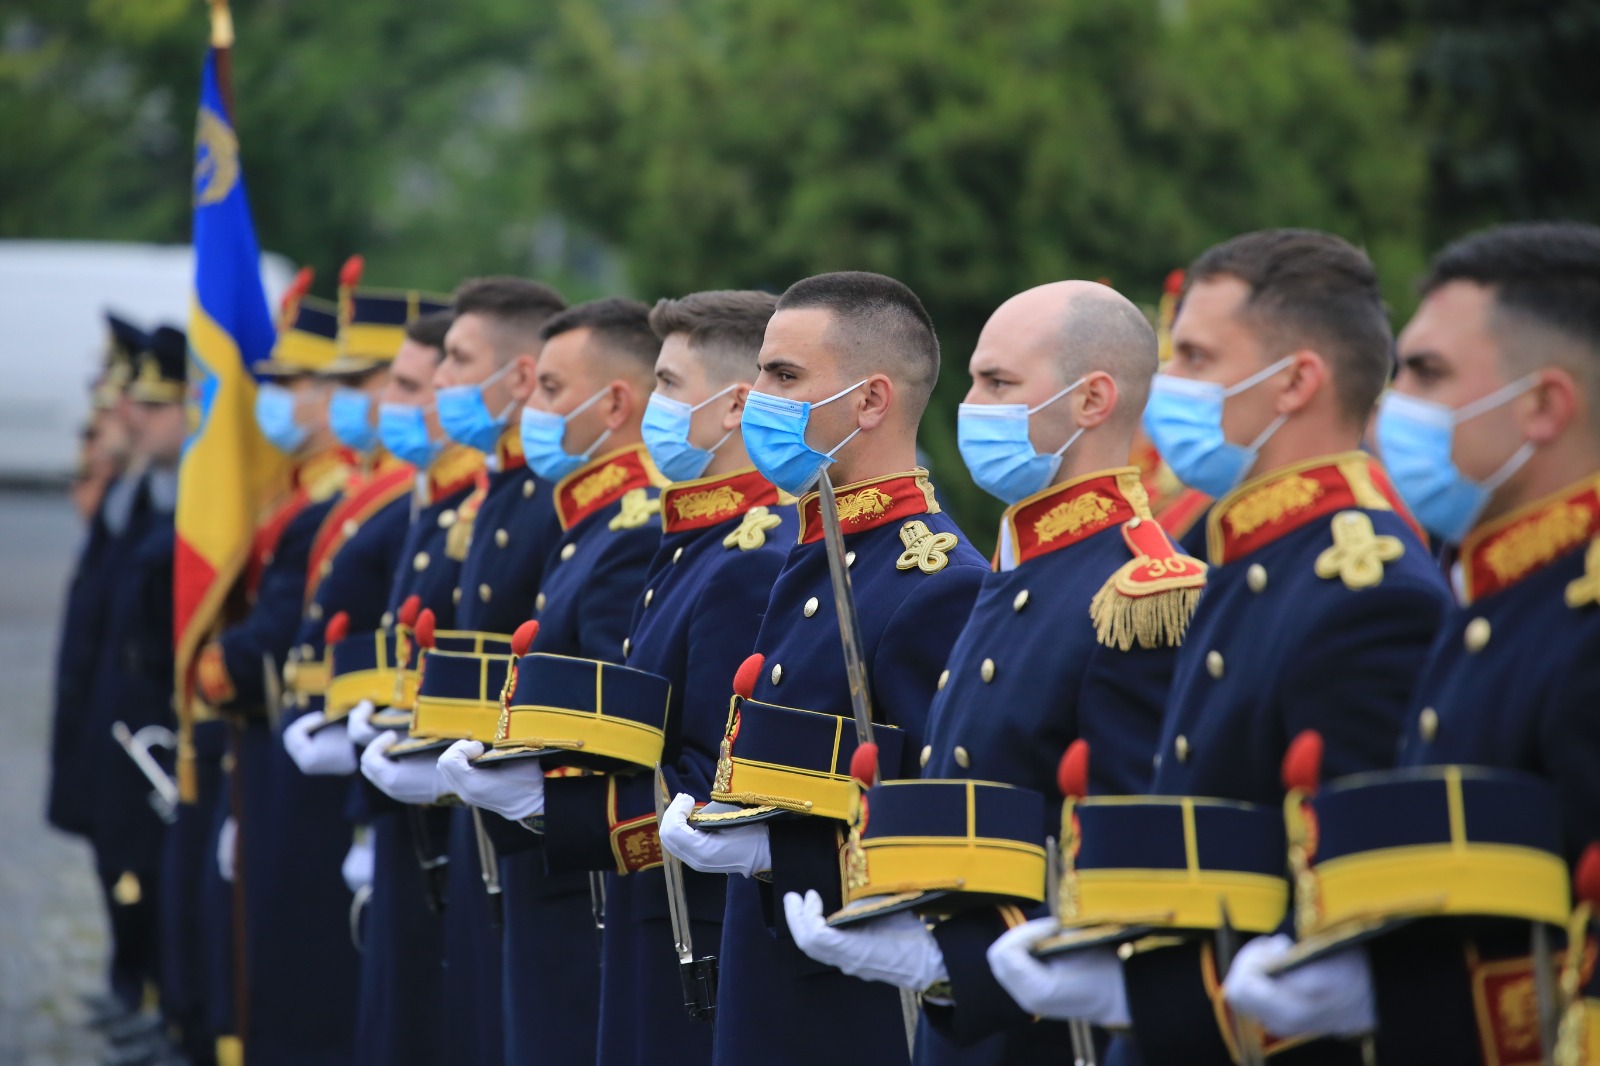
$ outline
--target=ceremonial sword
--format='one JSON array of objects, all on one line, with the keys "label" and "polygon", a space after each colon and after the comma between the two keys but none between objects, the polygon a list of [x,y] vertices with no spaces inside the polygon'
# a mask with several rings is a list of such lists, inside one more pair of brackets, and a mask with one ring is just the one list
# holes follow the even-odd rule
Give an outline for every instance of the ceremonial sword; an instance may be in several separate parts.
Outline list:
[{"label": "ceremonial sword", "polygon": [[[1057,840],[1053,835],[1046,838],[1046,891],[1050,917],[1055,920],[1058,930],[1061,922],[1060,907],[1061,865]],[[1097,1056],[1091,1028],[1085,1020],[1076,1018],[1067,1020],[1074,1058],[1074,1066],[1097,1066]]]},{"label": "ceremonial sword", "polygon": [[[714,1015],[716,1002],[718,961],[714,955],[698,960],[694,953],[682,861],[663,846],[662,854],[670,921],[680,968],[684,1005],[692,1019],[709,1021]],[[657,788],[655,806],[659,825],[671,796],[660,764],[654,769]]]},{"label": "ceremonial sword", "polygon": [[[153,787],[154,791],[149,796],[150,803],[163,822],[170,825],[176,820],[176,810],[179,800],[179,791],[176,784],[148,751],[154,743],[169,748],[175,747],[176,740],[171,731],[162,726],[153,724],[143,728],[136,734],[132,733],[123,721],[118,720],[110,726],[113,736]],[[146,734],[151,734],[151,739],[145,739]]]},{"label": "ceremonial sword", "polygon": [[503,909],[502,888],[499,877],[497,852],[485,826],[481,810],[473,806],[471,813],[475,837],[480,863],[482,879],[488,898],[492,928],[498,932],[503,928]]},{"label": "ceremonial sword", "polygon": [[[825,468],[819,472],[819,509],[824,536],[825,548],[844,656],[858,746],[873,742],[871,705],[865,662],[865,650],[860,631],[834,490]],[[909,1053],[914,1050],[916,1029],[920,1010],[917,991],[901,988],[900,997]]]},{"label": "ceremonial sword", "polygon": [[[1225,980],[1239,948],[1239,936],[1232,922],[1230,912],[1225,897],[1219,897],[1219,924],[1215,933],[1214,954],[1214,964],[1219,985]],[[1264,1052],[1259,1041],[1239,1014],[1229,1010],[1232,1032],[1243,1066],[1264,1066],[1265,1060]]]}]

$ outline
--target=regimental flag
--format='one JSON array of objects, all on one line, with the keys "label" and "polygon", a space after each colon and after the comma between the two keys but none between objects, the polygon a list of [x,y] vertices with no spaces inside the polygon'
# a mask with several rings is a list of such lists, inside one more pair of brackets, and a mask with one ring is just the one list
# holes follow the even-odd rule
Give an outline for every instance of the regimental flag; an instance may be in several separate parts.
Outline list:
[{"label": "regimental flag", "polygon": [[232,28],[218,34],[216,24],[204,66],[196,138],[193,198],[194,291],[189,320],[188,435],[180,468],[175,569],[175,634],[180,722],[186,729],[191,721],[194,663],[198,650],[217,624],[221,606],[246,563],[258,514],[269,490],[283,481],[287,461],[261,437],[254,418],[256,380],[249,367],[269,357],[276,332],[260,276],[260,251],[253,228],[224,81]]}]

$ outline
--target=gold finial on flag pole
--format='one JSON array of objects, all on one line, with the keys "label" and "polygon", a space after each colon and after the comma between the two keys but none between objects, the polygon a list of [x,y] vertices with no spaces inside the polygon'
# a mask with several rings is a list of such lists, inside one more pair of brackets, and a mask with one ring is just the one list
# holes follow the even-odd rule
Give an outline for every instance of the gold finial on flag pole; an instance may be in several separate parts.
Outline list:
[{"label": "gold finial on flag pole", "polygon": [[227,0],[210,0],[211,28],[211,36],[210,43],[213,47],[221,49],[231,48],[234,42],[234,26]]}]

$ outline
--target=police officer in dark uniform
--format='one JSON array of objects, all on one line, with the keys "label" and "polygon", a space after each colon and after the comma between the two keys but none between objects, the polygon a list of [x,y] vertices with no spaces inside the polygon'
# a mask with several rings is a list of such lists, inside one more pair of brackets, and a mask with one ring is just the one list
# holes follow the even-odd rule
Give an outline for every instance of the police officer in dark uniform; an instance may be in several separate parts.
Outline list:
[{"label": "police officer in dark uniform", "polygon": [[[1205,252],[1192,267],[1174,330],[1174,359],[1154,384],[1143,422],[1156,446],[1185,482],[1218,498],[1207,519],[1210,570],[1206,590],[1180,651],[1156,760],[1153,793],[1239,800],[1277,809],[1285,799],[1280,767],[1290,738],[1308,728],[1322,733],[1330,776],[1392,765],[1403,713],[1446,603],[1447,592],[1423,542],[1377,461],[1357,449],[1390,368],[1392,341],[1373,267],[1365,256],[1342,240],[1312,231],[1276,230],[1243,235]],[[1132,1039],[1117,1054],[1141,1053],[1146,1062],[1231,1062],[1213,944],[1202,938],[1176,946],[1136,944],[1124,962],[1110,946],[1037,963],[1027,950],[1054,928],[1043,918],[1002,937],[990,954],[996,975],[1026,1010],[1132,1028]],[[1321,1041],[1285,1051],[1286,1061],[1347,1061],[1357,1050]]]},{"label": "police officer in dark uniform", "polygon": [[[548,561],[562,532],[554,509],[551,484],[537,477],[525,461],[518,423],[536,382],[541,327],[566,306],[560,296],[546,285],[517,278],[499,277],[468,281],[458,288],[454,300],[455,317],[445,341],[445,356],[434,378],[439,425],[452,441],[487,454],[491,468],[486,486],[463,501],[450,523],[467,539],[457,587],[452,593],[457,631],[494,635],[503,640],[532,615]],[[450,1061],[491,1066],[504,1062],[503,990],[501,936],[493,927],[480,864],[474,818],[468,810],[454,809],[449,830],[443,953],[444,991],[438,1008],[450,1031]],[[381,790],[413,795],[429,791],[436,774],[434,759],[393,760],[384,754],[399,736],[385,732],[366,747],[361,772]],[[429,781],[422,789],[397,787],[396,780],[420,773]]]},{"label": "police officer in dark uniform", "polygon": [[[1600,836],[1600,678],[1600,431],[1600,228],[1574,223],[1512,224],[1464,238],[1440,252],[1422,286],[1423,303],[1399,339],[1399,374],[1379,413],[1376,436],[1399,491],[1428,530],[1461,548],[1453,576],[1460,603],[1446,617],[1418,684],[1401,742],[1402,767],[1464,765],[1521,771],[1549,782],[1559,803],[1561,852],[1571,867]],[[1483,1063],[1596,1061],[1600,1051],[1600,998],[1592,976],[1558,1048],[1543,1047],[1533,1003],[1535,983],[1527,925],[1439,918],[1423,921],[1273,979],[1264,970],[1289,950],[1288,937],[1259,941],[1240,955],[1229,999],[1285,1036],[1317,1031],[1374,1032],[1381,1062]]]},{"label": "police officer in dark uniform", "polygon": [[[533,614],[540,628],[529,651],[615,662],[623,659],[630,618],[660,538],[659,476],[641,440],[640,429],[660,342],[650,328],[645,304],[610,297],[572,307],[545,323],[536,388],[519,424],[524,453],[534,473],[550,481],[562,533],[548,562]],[[446,779],[463,800],[501,815],[486,818],[499,851],[506,906],[504,951],[506,991],[506,1060],[513,1063],[535,1062],[544,1054],[560,1061],[592,1061],[598,1030],[599,968],[596,922],[604,903],[594,894],[595,880],[583,869],[547,870],[541,837],[515,822],[543,814],[543,772],[537,760],[495,769],[473,768],[469,759],[482,753],[482,743],[461,740],[439,760]]]},{"label": "police officer in dark uniform", "polygon": [[[1058,833],[1057,761],[1073,740],[1083,738],[1093,751],[1091,790],[1098,795],[1146,792],[1177,648],[1204,584],[1204,565],[1179,553],[1155,523],[1137,468],[1126,464],[1157,361],[1156,335],[1139,310],[1113,290],[1091,282],[1059,282],[1014,296],[990,318],[970,362],[972,384],[957,429],[964,458],[977,484],[1010,505],[1002,520],[998,557],[946,668],[930,717],[928,742],[920,755],[925,778],[974,778],[1020,786],[1046,796],[1044,836]],[[930,972],[944,975],[923,1004],[930,1023],[918,1034],[917,1062],[1056,1062],[1069,1041],[1064,1024],[1035,1022],[995,982],[985,957],[989,945],[1022,917],[1017,908],[978,907],[926,929],[909,915],[852,929],[831,929],[797,899],[785,901],[808,931],[801,943],[814,958],[857,973],[902,974],[904,987],[929,992],[911,978]]]},{"label": "police officer in dark uniform", "polygon": [[[207,882],[206,905],[213,989],[239,989],[237,1018],[225,998],[218,997],[214,1025],[230,1038],[220,1046],[219,1057],[236,1055],[241,1042],[253,1033],[251,971],[271,951],[263,945],[284,931],[254,924],[249,886],[252,870],[268,880],[262,865],[270,860],[273,799],[270,782],[276,716],[281,711],[280,670],[292,647],[305,609],[308,567],[317,533],[348,479],[355,457],[338,443],[327,422],[328,384],[316,375],[337,357],[335,307],[293,290],[284,309],[277,342],[270,359],[252,368],[259,378],[256,418],[265,438],[292,459],[289,488],[264,510],[241,583],[246,612],[201,650],[196,666],[196,690],[204,706],[197,714],[196,753],[199,762],[223,761],[223,747],[231,757],[213,839],[219,879]],[[210,722],[220,715],[227,722],[222,739]]]},{"label": "police officer in dark uniform", "polygon": [[[795,283],[781,298],[760,352],[760,375],[742,416],[743,437],[756,468],[779,488],[800,495],[799,537],[775,583],[753,650],[764,658],[751,694],[757,701],[848,718],[852,711],[815,489],[820,471],[830,464],[858,608],[874,714],[905,733],[904,763],[883,768],[886,777],[915,777],[940,673],[987,571],[982,559],[941,510],[925,471],[915,468],[915,434],[938,373],[938,341],[922,303],[903,284],[881,275],[853,272],[822,275]],[[778,902],[786,892],[820,891],[831,910],[841,902],[840,821],[803,815],[712,832],[688,824],[694,797],[677,796],[662,821],[662,845],[701,871],[740,874],[729,878],[716,1015],[715,1062],[816,1063],[848,1049],[860,1061],[906,1062],[905,1024],[896,992],[814,963],[793,945]]]}]

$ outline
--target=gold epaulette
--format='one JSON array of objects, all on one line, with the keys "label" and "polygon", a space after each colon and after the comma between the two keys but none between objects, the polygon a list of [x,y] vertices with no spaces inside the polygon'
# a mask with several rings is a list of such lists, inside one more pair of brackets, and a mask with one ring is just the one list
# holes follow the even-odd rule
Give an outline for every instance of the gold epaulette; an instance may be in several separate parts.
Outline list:
[{"label": "gold epaulette", "polygon": [[661,512],[661,505],[659,497],[651,497],[643,487],[630,490],[621,497],[619,513],[609,521],[608,528],[612,531],[619,531],[637,528],[644,525]]},{"label": "gold epaulette", "polygon": [[1384,573],[1384,564],[1400,559],[1404,553],[1404,544],[1398,537],[1377,534],[1370,516],[1362,510],[1339,510],[1331,519],[1332,545],[1319,554],[1314,564],[1315,575],[1325,580],[1337,577],[1351,590],[1374,587],[1381,583]]},{"label": "gold epaulette", "polygon": [[1180,646],[1206,582],[1207,565],[1176,550],[1156,521],[1136,517],[1122,525],[1123,538],[1135,557],[1115,571],[1090,602],[1090,616],[1095,625],[1099,644],[1127,651],[1136,643],[1143,648]]}]

